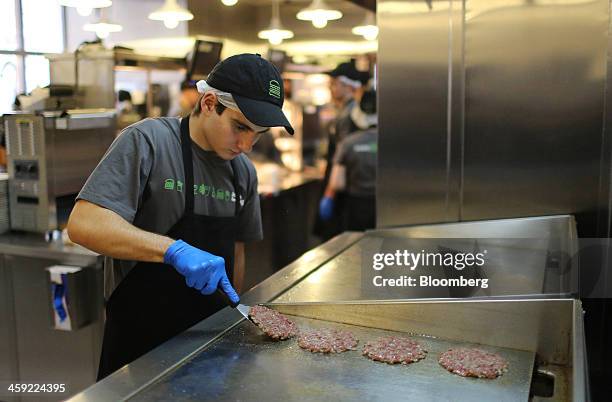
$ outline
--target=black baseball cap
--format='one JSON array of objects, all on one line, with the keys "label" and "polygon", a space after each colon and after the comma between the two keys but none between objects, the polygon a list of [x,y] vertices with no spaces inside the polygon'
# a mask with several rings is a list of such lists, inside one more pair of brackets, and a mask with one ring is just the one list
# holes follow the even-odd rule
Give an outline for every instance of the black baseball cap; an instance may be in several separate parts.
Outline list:
[{"label": "black baseball cap", "polygon": [[238,54],[230,57],[218,63],[209,74],[206,80],[207,84],[214,88],[231,94],[240,110],[251,123],[264,127],[272,127],[283,126],[291,135],[295,132],[282,111],[284,96],[283,80],[277,68],[258,54]]},{"label": "black baseball cap", "polygon": [[351,80],[359,82],[363,85],[367,84],[369,77],[369,73],[357,70],[355,63],[352,59],[350,62],[346,62],[338,64],[337,67],[330,71],[326,72],[329,76],[336,78],[342,76],[343,76]]}]

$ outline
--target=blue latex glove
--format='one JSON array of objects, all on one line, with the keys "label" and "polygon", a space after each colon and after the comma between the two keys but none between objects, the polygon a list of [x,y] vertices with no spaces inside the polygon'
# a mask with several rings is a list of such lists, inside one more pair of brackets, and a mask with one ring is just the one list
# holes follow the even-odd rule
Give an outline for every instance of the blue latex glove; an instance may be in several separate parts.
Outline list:
[{"label": "blue latex glove", "polygon": [[324,197],[320,200],[319,209],[319,214],[322,220],[326,221],[332,218],[334,207],[334,199],[331,197]]},{"label": "blue latex glove", "polygon": [[196,289],[205,295],[209,295],[215,292],[219,288],[226,294],[233,303],[238,303],[240,299],[230,282],[225,271],[225,262],[223,258],[209,253],[192,246],[181,240],[177,240],[167,249],[164,255],[164,263],[172,265],[178,272],[184,276],[188,286]]}]

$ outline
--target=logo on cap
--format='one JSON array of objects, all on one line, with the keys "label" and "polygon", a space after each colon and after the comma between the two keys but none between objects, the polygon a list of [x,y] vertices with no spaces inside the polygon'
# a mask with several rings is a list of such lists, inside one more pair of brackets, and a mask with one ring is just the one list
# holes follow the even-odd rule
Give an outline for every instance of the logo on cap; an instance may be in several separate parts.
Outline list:
[{"label": "logo on cap", "polygon": [[269,83],[269,95],[270,95],[278,99],[280,99],[281,95],[281,88],[279,82],[275,80],[271,80]]}]

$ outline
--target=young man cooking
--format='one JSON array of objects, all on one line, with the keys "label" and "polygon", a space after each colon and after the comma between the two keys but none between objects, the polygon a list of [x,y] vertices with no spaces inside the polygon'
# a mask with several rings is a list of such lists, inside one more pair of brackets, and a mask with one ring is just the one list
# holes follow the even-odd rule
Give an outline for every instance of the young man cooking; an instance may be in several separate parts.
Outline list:
[{"label": "young man cooking", "polygon": [[240,290],[244,272],[244,242],[263,238],[255,168],[243,153],[249,152],[259,137],[271,127],[282,126],[293,135],[293,129],[281,110],[283,103],[283,81],[277,69],[258,55],[242,54],[230,57],[216,65],[205,81],[199,81],[196,86],[202,95],[190,116],[183,118],[165,118],[147,119],[126,128],[109,149],[82,189],[68,224],[68,234],[73,241],[105,256],[106,321],[98,378],[101,379],[222,308],[227,304],[217,288],[235,303],[239,298],[231,283]]}]

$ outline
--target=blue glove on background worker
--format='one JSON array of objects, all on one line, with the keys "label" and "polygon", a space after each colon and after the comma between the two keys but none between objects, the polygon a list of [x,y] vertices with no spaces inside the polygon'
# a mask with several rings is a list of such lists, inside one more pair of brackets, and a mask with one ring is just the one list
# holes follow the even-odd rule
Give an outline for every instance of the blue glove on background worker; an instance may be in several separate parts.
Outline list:
[{"label": "blue glove on background worker", "polygon": [[225,271],[225,262],[223,258],[212,254],[192,246],[181,240],[177,240],[167,249],[164,255],[164,263],[172,265],[178,272],[184,276],[188,286],[196,289],[205,295],[209,295],[213,293],[220,287],[233,303],[238,303],[240,299],[230,282]]},{"label": "blue glove on background worker", "polygon": [[333,197],[325,196],[320,200],[319,209],[319,214],[322,220],[326,221],[330,219],[333,215],[334,207],[334,199]]}]

